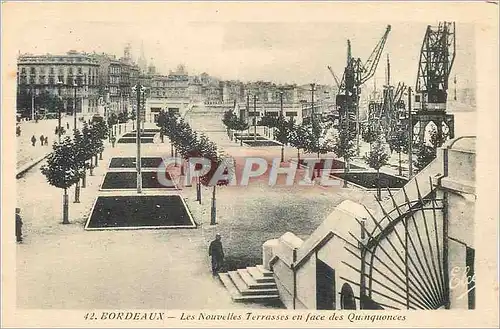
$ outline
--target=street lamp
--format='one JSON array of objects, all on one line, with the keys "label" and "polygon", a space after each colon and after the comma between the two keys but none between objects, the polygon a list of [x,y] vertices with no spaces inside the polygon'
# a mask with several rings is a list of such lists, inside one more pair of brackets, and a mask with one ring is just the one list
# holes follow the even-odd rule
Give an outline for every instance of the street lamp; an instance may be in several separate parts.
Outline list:
[{"label": "street lamp", "polygon": [[412,164],[413,159],[412,155],[413,151],[412,152],[413,136],[413,130],[412,113],[411,102],[412,92],[412,88],[408,86],[408,93],[407,91],[408,97],[408,158],[409,156],[408,163],[408,179],[412,179],[411,178],[413,174],[413,162]]},{"label": "street lamp", "polygon": [[[58,108],[58,141],[60,144],[61,138],[61,109],[62,105],[61,104]],[[58,95],[61,102],[62,103],[61,89],[63,84],[63,82],[59,80],[57,83]]]},{"label": "street lamp", "polygon": [[254,141],[256,141],[256,134],[257,136],[256,130],[256,126],[257,120],[256,115],[256,107],[257,95],[255,95],[253,96],[254,100],[254,106],[253,117],[254,133]]},{"label": "street lamp", "polygon": [[32,98],[31,107],[31,120],[35,120],[35,86],[33,81],[31,81],[31,94]]},{"label": "street lamp", "polygon": [[[137,192],[138,194],[142,193],[142,180],[141,157],[141,135],[140,124],[141,116],[138,112],[136,116],[137,122],[136,138],[137,148],[136,162],[137,178]],[[137,102],[137,108],[140,109],[141,103],[141,99],[145,92],[146,88],[139,83],[131,89],[136,92]]]},{"label": "street lamp", "polygon": [[78,86],[77,81],[77,77],[75,77],[73,82],[74,96],[73,112],[74,120],[74,129],[72,130],[76,131],[77,127],[77,108],[76,110],[77,104],[77,90]]},{"label": "street lamp", "polygon": [[[279,91],[280,99],[280,118],[283,124],[284,117],[283,108],[283,96],[284,92],[281,90]],[[281,163],[285,162],[284,161],[284,145],[282,142],[281,149]]]}]

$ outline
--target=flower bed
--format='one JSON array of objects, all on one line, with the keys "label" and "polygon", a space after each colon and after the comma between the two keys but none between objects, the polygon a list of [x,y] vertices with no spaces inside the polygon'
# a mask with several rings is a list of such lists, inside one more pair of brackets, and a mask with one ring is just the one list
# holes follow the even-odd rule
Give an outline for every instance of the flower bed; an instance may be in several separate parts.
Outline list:
[{"label": "flower bed", "polygon": [[110,229],[167,228],[195,228],[196,226],[189,212],[180,196],[176,195],[169,195],[167,196],[101,196],[97,198],[92,212],[86,224],[86,229]]},{"label": "flower bed", "polygon": [[[137,186],[137,172],[107,172],[101,187],[101,189],[106,190],[131,189],[135,189]],[[162,185],[158,179],[158,173],[155,171],[148,172],[141,172],[142,180],[142,188],[167,189],[171,189],[176,187],[174,186],[168,186]],[[167,180],[171,180],[171,176],[166,171],[165,176]]]}]

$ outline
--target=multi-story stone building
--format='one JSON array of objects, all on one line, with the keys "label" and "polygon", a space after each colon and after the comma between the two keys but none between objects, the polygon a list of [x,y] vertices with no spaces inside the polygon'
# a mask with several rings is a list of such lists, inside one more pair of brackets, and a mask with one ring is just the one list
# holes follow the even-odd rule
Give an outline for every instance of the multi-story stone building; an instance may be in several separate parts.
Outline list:
[{"label": "multi-story stone building", "polygon": [[224,81],[223,84],[223,99],[224,103],[239,102],[243,101],[245,96],[245,90],[244,85],[242,82],[238,81]]},{"label": "multi-story stone building", "polygon": [[183,65],[179,65],[175,71],[170,71],[169,75],[157,75],[152,77],[151,81],[150,96],[146,103],[146,120],[154,121],[161,110],[180,112],[180,109],[188,105],[191,101],[191,96],[189,88],[191,79],[190,79]]},{"label": "multi-story stone building", "polygon": [[[77,113],[90,114],[97,113],[98,105],[99,64],[91,55],[74,51],[70,51],[66,54],[62,55],[51,55],[53,54],[39,55],[25,54],[19,55],[17,64],[18,70],[17,74],[18,80],[17,79],[18,92],[33,95],[39,94],[47,91],[51,94],[61,96],[65,109],[68,113],[72,113],[76,103],[76,109]],[[34,101],[32,113],[37,112],[42,115],[45,109],[40,108]]]}]

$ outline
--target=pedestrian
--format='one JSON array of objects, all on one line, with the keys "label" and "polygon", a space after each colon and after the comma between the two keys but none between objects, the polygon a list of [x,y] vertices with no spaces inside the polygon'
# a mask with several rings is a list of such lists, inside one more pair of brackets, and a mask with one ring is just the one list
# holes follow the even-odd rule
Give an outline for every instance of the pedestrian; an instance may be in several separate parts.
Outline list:
[{"label": "pedestrian", "polygon": [[20,215],[20,208],[16,208],[16,228],[15,226],[16,232],[16,239],[18,243],[22,242],[22,228],[23,224],[22,219]]},{"label": "pedestrian", "polygon": [[209,256],[211,256],[212,273],[215,277],[217,275],[218,271],[222,269],[223,264],[224,256],[223,248],[221,240],[221,234],[217,233],[214,240],[210,243],[209,250]]},{"label": "pedestrian", "polygon": [[46,135],[44,141],[46,147],[48,144],[48,138]]},{"label": "pedestrian", "polygon": [[33,146],[35,146],[37,140],[35,136],[33,135],[31,139],[32,145]]},{"label": "pedestrian", "polygon": [[67,130],[71,129],[70,128],[69,122],[66,123]]},{"label": "pedestrian", "polygon": [[112,147],[115,147],[116,137],[114,135],[111,137]]},{"label": "pedestrian", "polygon": [[45,145],[44,144],[44,140],[45,141],[44,135],[41,135],[40,138],[41,146]]}]

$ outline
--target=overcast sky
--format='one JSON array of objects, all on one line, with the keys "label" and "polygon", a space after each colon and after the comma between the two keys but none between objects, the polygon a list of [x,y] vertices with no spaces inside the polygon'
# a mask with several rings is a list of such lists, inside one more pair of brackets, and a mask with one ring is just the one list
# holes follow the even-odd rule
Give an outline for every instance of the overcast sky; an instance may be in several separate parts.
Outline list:
[{"label": "overcast sky", "polygon": [[[109,12],[104,12],[96,7],[94,11],[69,14],[67,6],[64,14],[61,10],[63,6],[40,7],[29,16],[24,15],[12,23],[12,31],[16,36],[13,50],[38,54],[51,53],[63,53],[70,49],[88,51],[107,52],[122,57],[125,43],[131,43],[133,57],[137,60],[142,41],[148,62],[152,57],[160,73],[166,73],[182,62],[190,74],[205,72],[223,79],[262,80],[303,84],[312,82],[332,84],[332,78],[326,67],[331,66],[340,76],[346,61],[347,39],[351,39],[353,55],[365,61],[385,31],[387,24],[392,26],[376,75],[378,86],[384,83],[386,54],[390,54],[392,81],[402,81],[410,85],[415,85],[420,49],[427,24],[437,24],[435,20],[403,23],[397,16],[391,21],[363,23],[293,21],[279,21],[253,22],[243,19],[227,19],[218,22],[200,19],[199,15],[194,19],[185,16],[186,10],[170,11],[168,17],[150,11],[134,14],[134,9],[125,17],[109,8]],[[457,75],[458,87],[471,87],[475,83],[474,26],[457,22],[457,49],[453,75]]]}]

